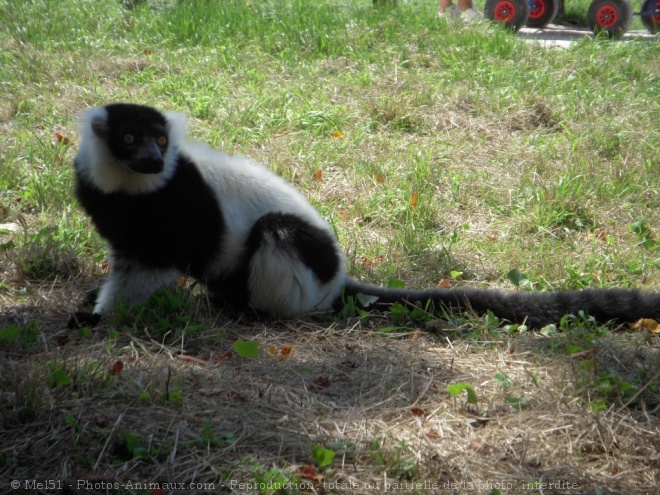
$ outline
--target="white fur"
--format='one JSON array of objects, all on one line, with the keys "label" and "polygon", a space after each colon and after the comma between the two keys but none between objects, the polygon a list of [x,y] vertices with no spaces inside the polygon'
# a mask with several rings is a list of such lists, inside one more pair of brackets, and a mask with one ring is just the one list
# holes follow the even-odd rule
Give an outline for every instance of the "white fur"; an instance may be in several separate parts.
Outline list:
[{"label": "white fur", "polygon": [[150,269],[133,263],[129,264],[119,260],[115,260],[114,256],[110,253],[111,272],[99,291],[93,312],[101,314],[111,309],[113,305],[119,302],[131,304],[145,302],[154,292],[160,288],[173,284],[181,274],[177,269]]},{"label": "white fur", "polygon": [[141,174],[130,170],[127,165],[113,157],[103,140],[94,134],[92,127],[92,120],[98,117],[107,119],[107,112],[105,108],[99,107],[86,110],[80,116],[78,125],[81,138],[81,143],[78,153],[77,167],[82,176],[93,184],[104,193],[123,192],[137,195],[151,192],[162,188],[175,172],[177,154],[176,143],[185,131],[185,124],[182,129],[174,119],[173,123],[174,130],[168,119],[168,132],[175,131],[170,134],[174,136],[164,158],[164,168],[162,172],[157,174]]},{"label": "white fur", "polygon": [[311,269],[304,264],[294,253],[280,249],[276,246],[267,244],[255,253],[251,260],[248,284],[250,295],[250,302],[254,309],[266,312],[271,315],[282,318],[291,318],[315,310],[329,310],[341,285],[342,279],[336,278],[325,284],[320,284]]}]

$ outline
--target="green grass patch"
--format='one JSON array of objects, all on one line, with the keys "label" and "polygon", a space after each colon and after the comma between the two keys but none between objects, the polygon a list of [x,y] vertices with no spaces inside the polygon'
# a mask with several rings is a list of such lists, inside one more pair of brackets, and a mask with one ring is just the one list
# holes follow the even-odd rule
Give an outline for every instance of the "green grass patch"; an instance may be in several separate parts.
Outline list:
[{"label": "green grass patch", "polygon": [[[161,292],[145,304],[118,309],[96,329],[65,331],[68,316],[107,273],[107,249],[74,200],[72,160],[79,144],[75,118],[81,110],[113,101],[131,101],[186,113],[193,138],[261,162],[295,184],[330,222],[345,249],[350,273],[374,283],[415,288],[442,286],[533,290],[611,287],[660,288],[658,246],[660,227],[660,54],[656,40],[579,40],[568,49],[544,49],[490,23],[440,23],[435,1],[413,0],[375,7],[371,0],[145,0],[0,1],[0,422],[0,477],[19,480],[34,475],[56,479],[64,465],[72,477],[108,476],[153,482],[199,480],[263,494],[311,483],[318,492],[378,493],[387,481],[400,484],[438,480],[437,489],[489,492],[485,481],[531,486],[560,479],[578,483],[578,492],[656,492],[659,389],[657,336],[647,330],[596,326],[588,315],[576,315],[538,332],[485,315],[456,315],[445,322],[425,309],[396,306],[385,314],[365,312],[353,300],[338,317],[313,317],[293,322],[262,321],[218,310],[195,284]],[[567,3],[567,15],[584,22],[588,3]],[[52,464],[52,445],[58,444],[63,458]]]}]

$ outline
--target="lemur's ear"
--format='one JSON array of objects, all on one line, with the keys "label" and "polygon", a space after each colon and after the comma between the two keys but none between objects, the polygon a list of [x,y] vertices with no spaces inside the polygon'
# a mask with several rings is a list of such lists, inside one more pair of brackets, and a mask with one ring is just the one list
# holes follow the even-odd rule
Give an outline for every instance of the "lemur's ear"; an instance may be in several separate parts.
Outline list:
[{"label": "lemur's ear", "polygon": [[101,116],[94,116],[91,121],[91,127],[95,135],[99,137],[104,139],[108,137],[109,129],[107,124],[107,120]]}]

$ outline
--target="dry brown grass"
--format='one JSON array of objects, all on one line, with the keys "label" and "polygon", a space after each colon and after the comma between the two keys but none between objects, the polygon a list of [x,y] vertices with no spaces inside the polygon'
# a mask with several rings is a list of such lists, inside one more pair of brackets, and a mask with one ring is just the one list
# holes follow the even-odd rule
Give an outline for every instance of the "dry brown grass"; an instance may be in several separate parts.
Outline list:
[{"label": "dry brown grass", "polygon": [[[286,323],[219,317],[202,296],[192,295],[190,303],[196,321],[204,321],[210,329],[182,337],[123,333],[112,339],[107,335],[110,325],[104,323],[88,338],[64,331],[69,305],[61,303],[63,292],[78,300],[83,294],[67,283],[34,286],[29,302],[4,307],[1,327],[32,321],[42,321],[38,339],[24,348],[3,345],[0,373],[5,385],[0,391],[1,419],[0,441],[6,464],[1,469],[3,479],[55,479],[79,488],[75,493],[101,493],[100,483],[151,482],[205,482],[235,493],[244,493],[245,483],[255,483],[255,474],[279,467],[294,484],[312,483],[311,493],[378,493],[388,488],[395,492],[489,493],[493,488],[505,493],[600,493],[649,494],[658,492],[660,463],[660,405],[626,404],[615,398],[605,411],[587,412],[588,393],[578,390],[594,381],[581,364],[587,361],[597,368],[614,369],[620,377],[646,370],[650,386],[657,387],[660,350],[656,339],[642,335],[613,335],[576,360],[551,350],[552,340],[538,334],[509,339],[498,332],[484,333],[475,340],[459,339],[460,329],[396,334],[378,332],[388,321],[375,315],[364,325],[354,319],[335,321],[322,316]],[[310,469],[312,447],[329,445],[338,452],[331,467]],[[444,392],[448,383],[471,383],[479,397],[476,406]],[[240,358],[230,350],[235,339],[257,340],[262,351],[258,358]],[[129,430],[151,454],[141,457],[128,451],[123,431]],[[74,383],[54,387],[49,376],[54,368],[65,370]],[[507,375],[509,385],[496,382],[496,373]],[[117,361],[124,364],[120,374],[110,372]],[[520,408],[506,397],[525,398]],[[203,436],[205,421],[213,436]]]}]

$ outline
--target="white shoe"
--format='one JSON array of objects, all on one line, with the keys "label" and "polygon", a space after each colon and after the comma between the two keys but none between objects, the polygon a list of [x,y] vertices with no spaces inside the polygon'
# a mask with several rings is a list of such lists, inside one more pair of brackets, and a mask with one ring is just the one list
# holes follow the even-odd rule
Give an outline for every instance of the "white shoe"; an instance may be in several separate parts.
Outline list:
[{"label": "white shoe", "polygon": [[484,15],[472,8],[469,8],[459,13],[461,17],[465,22],[477,22],[484,19]]},{"label": "white shoe", "polygon": [[452,3],[443,13],[440,9],[438,12],[438,16],[441,18],[456,18],[461,16],[461,13],[457,5]]}]

